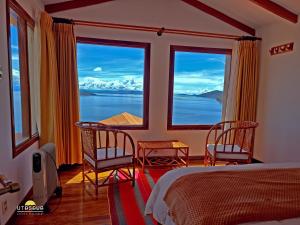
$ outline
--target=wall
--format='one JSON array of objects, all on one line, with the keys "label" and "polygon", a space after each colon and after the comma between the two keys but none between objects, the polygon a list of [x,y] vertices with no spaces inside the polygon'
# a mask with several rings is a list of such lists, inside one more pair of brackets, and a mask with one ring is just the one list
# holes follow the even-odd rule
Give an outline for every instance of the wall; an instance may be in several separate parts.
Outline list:
[{"label": "wall", "polygon": [[[282,22],[269,25],[261,28],[258,32],[263,39],[261,53],[261,60],[260,79],[258,103],[258,122],[260,123],[256,138],[255,157],[265,162],[300,161],[299,135],[300,133],[300,91],[299,87],[300,81],[300,23],[294,24],[283,21]],[[279,45],[288,43],[295,42],[294,51],[289,53],[272,56],[268,53],[270,48]]]},{"label": "wall", "polygon": [[[0,81],[0,88],[1,92],[0,97],[0,174],[3,174],[12,180],[20,183],[21,188],[20,192],[0,196],[0,224],[5,224],[5,223],[13,213],[20,202],[25,196],[31,187],[32,186],[31,167],[31,154],[34,149],[37,149],[37,143],[13,159],[12,157],[11,136],[10,109],[9,84],[8,71],[8,55],[7,46],[6,23],[6,0],[0,0],[0,24],[1,22],[0,31],[0,64],[4,73],[3,77]],[[23,0],[19,2],[32,17],[43,7],[39,0]],[[3,216],[1,204],[3,200],[7,200],[8,206],[7,212]]]},{"label": "wall", "polygon": [[[182,36],[165,34],[159,37],[154,33],[140,32],[86,27],[84,26],[77,26],[75,31],[77,36],[93,37],[97,38],[147,42],[151,43],[150,101],[149,130],[145,131],[131,131],[135,140],[159,140],[178,139],[188,144],[191,148],[191,155],[204,155],[204,148],[207,131],[192,130],[170,131],[167,130],[168,81],[169,77],[169,49],[171,44],[176,45],[181,45],[220,48],[232,48],[233,41],[229,40]],[[212,17],[208,16],[200,11],[179,1],[157,0],[150,1],[146,0],[126,0],[128,1],[111,2],[89,7],[57,13],[54,16],[84,20],[116,23],[127,24],[152,26],[182,29],[187,29],[199,31],[235,34],[242,34],[239,31],[224,23]]]},{"label": "wall", "polygon": [[[281,161],[297,161],[295,154],[300,157],[297,144],[297,136],[299,132],[300,118],[299,90],[297,86],[300,81],[298,62],[300,55],[298,44],[300,44],[300,24],[295,25],[273,15],[274,24],[269,24],[258,29],[257,36],[262,36],[261,64],[260,83],[258,101],[258,120],[260,125],[257,131],[254,157],[266,162]],[[226,48],[232,48],[232,41],[204,38],[195,38],[183,36],[169,35],[168,34],[158,37],[154,34],[149,33],[82,27],[76,27],[76,35],[102,38],[151,42],[151,73],[150,96],[150,129],[146,131],[131,131],[135,139],[160,139],[177,138],[190,145],[192,155],[203,155],[204,149],[204,143],[207,131],[166,131],[167,115],[169,60],[169,44]],[[88,7],[56,13],[55,16],[84,20],[117,23],[152,26],[211,32],[245,35],[234,28],[202,12],[179,1],[161,0],[125,0],[127,1],[110,2]],[[294,52],[271,57],[268,51],[271,47],[285,43],[295,41],[295,48]]]},{"label": "wall", "polygon": [[[299,47],[300,41],[300,24],[283,23],[266,26],[260,29],[257,35],[263,37],[262,46],[261,66],[258,111],[258,119],[260,126],[257,132],[256,140],[255,157],[265,162],[282,161],[298,161],[300,157],[298,138],[300,130],[300,111],[299,97],[300,69],[299,65],[300,53]],[[158,38],[155,34],[149,33],[82,27],[76,27],[76,35],[110,39],[151,42],[151,73],[150,96],[150,126],[148,131],[131,131],[135,139],[179,139],[191,145],[191,155],[203,155],[205,138],[207,131],[166,131],[167,115],[169,60],[169,48],[170,44],[224,48],[232,48],[232,42],[218,39],[196,38],[172,35],[164,35]],[[195,30],[200,31],[225,33],[242,35],[243,33],[179,1],[155,0],[151,1],[139,0],[127,0],[116,3],[112,2],[84,8],[72,10],[55,14],[56,16],[95,21],[131,24]],[[8,212],[4,215],[0,214],[0,223],[4,224],[31,187],[31,153],[38,145],[33,146],[12,160],[10,113],[6,26],[4,26],[6,19],[5,0],[0,0],[0,19],[1,23],[0,30],[0,64],[3,68],[4,76],[0,83],[0,174],[4,174],[11,179],[21,183],[21,192],[0,196],[0,203],[6,198],[8,202]],[[270,47],[292,41],[296,42],[294,52],[271,57],[268,52]],[[42,9],[41,0],[23,0],[19,2],[31,15],[35,14],[36,8]]]},{"label": "wall", "polygon": [[223,41],[219,42],[213,40],[189,38],[164,35],[162,37],[158,37],[154,34],[150,34],[137,32],[126,33],[121,31],[111,31],[83,27],[79,27],[76,31],[77,36],[85,36],[108,39],[115,39],[146,42],[151,42],[150,83],[149,130],[145,131],[129,131],[132,133],[135,140],[159,140],[178,139],[188,144],[191,148],[191,155],[204,155],[204,143],[207,131],[201,131],[197,130],[191,131],[187,130],[175,131],[167,131],[168,92],[169,68],[169,49],[171,44],[180,45],[214,47],[218,47],[231,48],[231,42],[227,43]]}]

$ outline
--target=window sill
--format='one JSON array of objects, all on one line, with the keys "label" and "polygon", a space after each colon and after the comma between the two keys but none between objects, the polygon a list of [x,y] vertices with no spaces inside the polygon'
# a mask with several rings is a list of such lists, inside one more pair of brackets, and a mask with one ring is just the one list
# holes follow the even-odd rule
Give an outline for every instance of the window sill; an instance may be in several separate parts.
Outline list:
[{"label": "window sill", "polygon": [[210,128],[214,125],[172,125],[168,124],[167,126],[167,130],[207,130],[212,129]]},{"label": "window sill", "polygon": [[39,136],[38,134],[34,134],[32,137],[23,142],[17,146],[14,146],[13,149],[13,158],[14,158],[27,149],[32,145],[39,140]]},{"label": "window sill", "polygon": [[126,125],[122,126],[123,125],[119,126],[121,125],[108,125],[111,127],[115,129],[124,130],[147,130],[149,129],[148,125],[129,125],[131,126]]}]

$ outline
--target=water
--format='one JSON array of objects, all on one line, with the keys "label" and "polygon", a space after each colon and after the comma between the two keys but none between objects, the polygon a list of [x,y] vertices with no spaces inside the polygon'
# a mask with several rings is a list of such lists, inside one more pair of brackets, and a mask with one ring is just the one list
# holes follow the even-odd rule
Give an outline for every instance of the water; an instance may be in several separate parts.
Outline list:
[{"label": "water", "polygon": [[15,140],[15,144],[19,144],[28,138],[29,138],[29,134],[27,133],[23,133],[22,130],[22,109],[21,92],[16,88],[15,87],[13,93],[13,97],[14,121],[14,130]]},{"label": "water", "polygon": [[[112,91],[109,93],[98,92],[97,95],[80,95],[80,117],[82,121],[100,121],[121,113],[123,112],[127,112],[140,117],[143,117],[143,98],[141,93],[130,93],[126,94],[116,91]],[[174,98],[173,125],[178,125],[182,124],[187,125],[194,125],[199,124],[203,125],[208,124],[215,124],[221,120],[222,105],[214,99],[206,98],[197,96],[179,95],[175,95]]]},{"label": "water", "polygon": [[[143,118],[143,97],[141,93],[126,93],[118,91],[104,92],[98,92],[94,95],[80,95],[80,121],[100,121],[121,113],[124,112],[128,112],[139,117]],[[203,125],[208,124],[215,124],[221,120],[222,109],[222,105],[214,99],[195,96],[181,95],[175,95],[174,98],[173,124],[178,125],[182,124],[187,125],[195,125],[199,124]],[[16,133],[21,133],[22,129],[21,102],[20,91],[14,92],[15,126]]]},{"label": "water", "polygon": [[22,116],[21,93],[20,91],[14,91],[13,94],[13,98],[14,116],[14,120],[15,132],[17,133],[21,133],[22,131]]},{"label": "water", "polygon": [[140,94],[131,94],[109,93],[104,93],[102,94],[86,96],[80,96],[80,121],[100,121],[109,118],[113,116],[124,112],[128,112],[134,115],[138,116],[142,118],[143,116],[143,96]]},{"label": "water", "polygon": [[173,121],[172,121],[174,125],[209,125],[218,123],[221,119],[222,113],[222,105],[218,101],[214,99],[201,97],[197,96],[178,96],[174,95],[173,112]]}]

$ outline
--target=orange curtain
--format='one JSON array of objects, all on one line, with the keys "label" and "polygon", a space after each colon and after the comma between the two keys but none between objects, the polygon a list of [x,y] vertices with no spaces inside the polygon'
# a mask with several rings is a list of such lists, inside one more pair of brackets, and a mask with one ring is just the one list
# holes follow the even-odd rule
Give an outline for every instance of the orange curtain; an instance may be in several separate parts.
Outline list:
[{"label": "orange curtain", "polygon": [[259,42],[256,40],[240,40],[235,43],[232,54],[231,67],[230,72],[225,80],[225,90],[223,106],[223,120],[231,121],[231,120],[254,121],[256,120],[257,96],[259,75],[258,70],[258,66],[259,58],[258,60],[259,50]]},{"label": "orange curtain", "polygon": [[53,22],[51,17],[46,13],[42,13],[41,16],[40,26],[41,38],[41,65],[40,72],[41,70],[40,79],[40,100],[41,108],[40,106],[41,117],[40,140],[40,144],[43,145],[49,142],[56,142],[54,137],[55,131],[55,115],[58,99],[57,91],[56,88],[58,87],[57,72],[56,49],[54,36],[52,30],[52,26]]},{"label": "orange curtain", "polygon": [[256,121],[257,98],[259,73],[258,74],[259,62],[259,44],[257,40],[243,40],[239,41],[238,52],[237,79],[236,88],[237,97],[235,103],[235,119],[245,121]]},{"label": "orange curtain", "polygon": [[59,100],[61,107],[61,119],[60,123],[62,131],[62,138],[64,149],[60,157],[62,163],[68,164],[81,163],[80,136],[79,129],[75,126],[75,122],[79,122],[79,104],[78,99],[79,99],[77,67],[76,50],[76,41],[72,24],[55,23],[53,28],[55,36],[56,44],[56,50],[58,70],[59,92]]},{"label": "orange curtain", "polygon": [[73,28],[66,28],[63,24],[54,25],[52,19],[45,11],[41,16],[41,66],[40,89],[41,120],[40,143],[42,145],[48,142],[54,142],[56,146],[56,157],[57,165],[68,164],[81,163],[80,145],[79,142],[80,141],[78,132],[75,128],[74,123],[79,119],[78,100],[78,92],[76,66],[76,55],[75,38],[73,32]]}]

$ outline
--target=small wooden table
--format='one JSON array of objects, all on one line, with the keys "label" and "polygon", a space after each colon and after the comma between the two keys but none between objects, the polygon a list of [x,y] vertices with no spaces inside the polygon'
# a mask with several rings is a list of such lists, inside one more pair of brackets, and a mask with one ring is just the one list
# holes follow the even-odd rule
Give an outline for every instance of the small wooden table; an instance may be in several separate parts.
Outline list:
[{"label": "small wooden table", "polygon": [[[146,166],[150,167],[161,166],[188,166],[189,160],[189,146],[177,140],[170,140],[166,141],[137,141],[137,162],[141,165],[143,173]],[[173,153],[166,156],[158,154],[164,151],[168,151]],[[150,154],[154,152],[158,153],[157,157]]]}]

